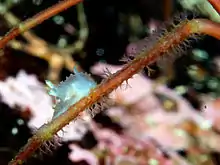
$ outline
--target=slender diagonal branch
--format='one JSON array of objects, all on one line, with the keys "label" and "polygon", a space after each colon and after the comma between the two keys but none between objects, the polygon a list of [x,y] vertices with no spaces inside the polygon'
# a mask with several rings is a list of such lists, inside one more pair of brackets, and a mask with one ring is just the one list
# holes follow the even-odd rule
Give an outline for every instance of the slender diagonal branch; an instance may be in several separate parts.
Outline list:
[{"label": "slender diagonal branch", "polygon": [[38,25],[49,18],[69,8],[74,5],[75,5],[80,2],[82,2],[82,0],[63,0],[56,4],[51,7],[50,7],[42,12],[41,12],[37,14],[31,18],[21,23],[16,27],[14,28],[5,35],[0,41],[0,48],[3,48],[9,41],[13,39],[17,36],[26,31]]},{"label": "slender diagonal branch", "polygon": [[[47,79],[51,80],[55,83],[59,83],[59,76],[60,72],[63,67],[67,68],[70,72],[72,69],[76,64],[72,58],[71,55],[76,49],[76,51],[80,51],[83,47],[86,40],[88,36],[88,27],[84,10],[82,2],[81,4],[77,5],[77,10],[78,20],[80,24],[79,37],[79,38],[74,45],[73,45],[69,47],[73,47],[72,52],[65,51],[65,47],[64,49],[55,47],[55,46],[49,44],[45,41],[37,36],[29,29],[22,33],[21,34],[26,40],[28,42],[27,44],[20,41],[15,40],[11,40],[8,44],[10,46],[15,49],[27,52],[29,54],[47,61],[49,64],[49,68],[48,75]],[[5,9],[1,11],[0,15],[1,14],[7,22],[9,26],[10,27],[14,27],[21,24],[19,23],[21,22],[11,11],[10,13],[9,8],[14,4],[12,3],[8,4],[2,3],[0,3]],[[48,14],[48,10],[51,10],[49,9],[48,8],[46,14]],[[58,7],[60,6],[59,4]]]},{"label": "slender diagonal branch", "polygon": [[220,0],[207,0],[211,3],[209,4],[213,4],[212,5],[219,14],[220,14]]},{"label": "slender diagonal branch", "polygon": [[27,143],[20,151],[14,159],[8,165],[17,165],[21,163],[25,160],[38,148],[46,141],[51,139],[54,135],[66,125],[70,122],[78,117],[78,115],[86,109],[90,107],[104,96],[108,95],[112,91],[122,84],[122,83],[130,78],[141,70],[146,66],[147,66],[163,56],[171,49],[176,46],[177,46],[190,36],[194,34],[206,34],[214,37],[220,40],[220,24],[215,23],[211,21],[203,19],[193,19],[195,20],[181,22],[173,31],[165,33],[151,48],[138,55],[134,60],[127,64],[119,71],[113,74],[94,89],[90,92],[88,96],[83,98],[73,105],[64,113],[47,124],[43,125],[36,133],[33,137],[29,139]]}]

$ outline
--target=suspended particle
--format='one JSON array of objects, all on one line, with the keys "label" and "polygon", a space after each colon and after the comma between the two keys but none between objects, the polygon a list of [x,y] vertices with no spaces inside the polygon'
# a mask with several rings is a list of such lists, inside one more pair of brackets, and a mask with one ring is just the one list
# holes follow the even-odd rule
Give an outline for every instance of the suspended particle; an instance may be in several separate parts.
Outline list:
[{"label": "suspended particle", "polygon": [[33,4],[38,5],[42,4],[43,0],[32,0]]},{"label": "suspended particle", "polygon": [[20,119],[18,119],[17,122],[18,125],[24,125],[24,120]]},{"label": "suspended particle", "polygon": [[174,88],[174,90],[178,93],[176,94],[182,95],[186,94],[188,90],[189,89],[185,86],[181,85]]},{"label": "suspended particle", "polygon": [[197,61],[203,61],[208,60],[209,56],[209,55],[206,51],[199,49],[194,49],[192,50],[193,58]]},{"label": "suspended particle", "polygon": [[14,127],[14,129],[13,127],[11,131],[12,135],[16,135],[18,132],[18,128]]},{"label": "suspended particle", "polygon": [[100,48],[99,47],[96,51],[96,55],[101,56],[105,55],[104,54],[104,49]]},{"label": "suspended particle", "polygon": [[68,43],[67,38],[66,36],[61,36],[58,40],[57,46],[60,48],[64,48]]},{"label": "suspended particle", "polygon": [[65,20],[63,16],[57,15],[53,17],[53,21],[57,24],[60,25],[64,24]]}]

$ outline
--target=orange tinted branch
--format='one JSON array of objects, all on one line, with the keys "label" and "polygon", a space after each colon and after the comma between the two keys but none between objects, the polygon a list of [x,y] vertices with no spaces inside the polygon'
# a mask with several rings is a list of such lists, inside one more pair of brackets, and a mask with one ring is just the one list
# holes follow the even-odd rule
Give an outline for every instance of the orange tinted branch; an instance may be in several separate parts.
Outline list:
[{"label": "orange tinted branch", "polygon": [[211,21],[203,19],[195,19],[190,21],[182,21],[173,31],[165,33],[155,44],[154,46],[140,54],[132,61],[124,66],[122,69],[113,74],[94,89],[90,93],[88,96],[83,98],[73,105],[64,113],[47,124],[43,125],[36,133],[33,137],[29,139],[27,144],[22,148],[13,161],[10,162],[9,165],[17,165],[22,162],[26,159],[38,148],[46,141],[51,139],[56,133],[69,123],[78,117],[80,113],[87,109],[103,97],[107,95],[123,83],[123,81],[126,81],[145,67],[159,59],[160,57],[165,56],[167,52],[181,43],[194,33],[203,34],[207,34],[220,39],[220,24],[214,23]]},{"label": "orange tinted branch", "polygon": [[27,21],[22,22],[16,27],[14,28],[5,35],[0,41],[0,49],[4,47],[9,41],[13,39],[17,36],[23,32],[28,30],[38,25],[49,18],[69,8],[74,5],[75,5],[80,2],[82,2],[82,0],[63,0],[49,8],[45,10],[44,11],[37,14],[31,18],[26,20]]},{"label": "orange tinted branch", "polygon": [[220,39],[220,24],[206,19],[197,19],[193,21],[191,25],[193,32],[198,33],[200,33],[208,35],[218,39]]},{"label": "orange tinted branch", "polygon": [[219,14],[220,14],[220,0],[208,0]]}]

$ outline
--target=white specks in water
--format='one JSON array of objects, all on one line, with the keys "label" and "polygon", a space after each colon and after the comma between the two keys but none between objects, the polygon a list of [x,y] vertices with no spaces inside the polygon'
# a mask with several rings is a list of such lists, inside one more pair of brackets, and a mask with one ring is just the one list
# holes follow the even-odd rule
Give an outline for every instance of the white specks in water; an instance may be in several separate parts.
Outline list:
[{"label": "white specks in water", "polygon": [[44,0],[32,0],[33,4],[37,5],[41,5],[43,1]]},{"label": "white specks in water", "polygon": [[102,48],[98,48],[96,51],[96,55],[101,56],[105,55],[104,54],[104,49]]},{"label": "white specks in water", "polygon": [[12,135],[16,135],[18,132],[18,128],[14,127],[14,129],[13,127],[11,131]]},{"label": "white specks in water", "polygon": [[20,119],[18,119],[17,122],[18,125],[24,125],[24,120]]},{"label": "white specks in water", "polygon": [[65,20],[63,16],[57,15],[53,17],[53,21],[57,24],[60,25],[64,24]]},{"label": "white specks in water", "polygon": [[64,36],[60,36],[60,38],[58,40],[57,46],[60,48],[65,48],[63,47],[67,46],[68,43],[67,38],[67,37],[63,35]]}]

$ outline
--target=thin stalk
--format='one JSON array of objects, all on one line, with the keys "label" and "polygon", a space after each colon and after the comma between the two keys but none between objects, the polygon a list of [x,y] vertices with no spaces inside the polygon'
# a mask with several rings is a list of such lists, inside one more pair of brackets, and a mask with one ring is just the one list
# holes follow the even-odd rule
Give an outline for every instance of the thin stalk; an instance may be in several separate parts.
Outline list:
[{"label": "thin stalk", "polygon": [[40,24],[44,21],[53,16],[69,8],[74,5],[75,5],[83,1],[81,0],[62,0],[62,1],[37,14],[31,18],[26,20],[27,21],[22,22],[16,27],[9,31],[0,41],[0,49],[4,47],[8,42],[16,37],[22,33]]},{"label": "thin stalk", "polygon": [[33,137],[29,139],[27,144],[23,147],[17,155],[8,165],[17,165],[21,163],[34,153],[33,152],[41,146],[45,141],[49,140],[60,130],[66,125],[78,117],[81,112],[90,107],[104,96],[108,95],[112,91],[122,84],[122,82],[127,80],[137,73],[145,67],[154,62],[162,56],[166,54],[169,50],[181,43],[189,37],[194,34],[206,34],[214,37],[220,40],[220,24],[214,23],[211,21],[204,19],[196,19],[189,21],[184,21],[177,26],[173,31],[165,33],[152,48],[138,55],[134,60],[127,64],[119,71],[113,74],[94,89],[90,93],[88,96],[83,98],[75,104],[70,107],[67,111],[47,124],[43,125],[36,133]]},{"label": "thin stalk", "polygon": [[220,0],[208,0],[219,14],[220,14]]}]

